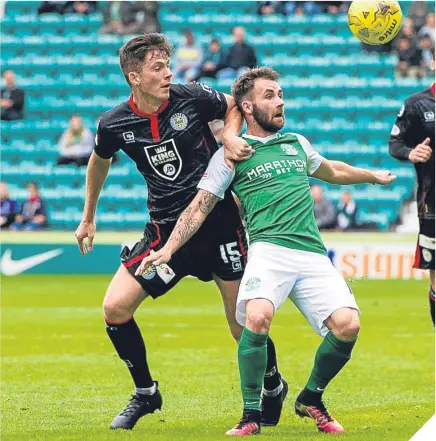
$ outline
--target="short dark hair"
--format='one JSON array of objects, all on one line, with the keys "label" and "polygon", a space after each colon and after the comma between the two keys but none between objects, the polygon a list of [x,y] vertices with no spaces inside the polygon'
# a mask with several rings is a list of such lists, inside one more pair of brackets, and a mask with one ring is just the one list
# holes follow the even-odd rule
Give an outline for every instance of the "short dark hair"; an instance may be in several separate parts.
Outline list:
[{"label": "short dark hair", "polygon": [[252,91],[254,87],[254,83],[256,79],[268,79],[273,81],[277,81],[280,75],[277,71],[269,67],[258,67],[256,68],[252,68],[247,71],[237,79],[234,81],[232,88],[232,94],[235,100],[238,109],[242,112],[242,102],[244,98],[248,93]]},{"label": "short dark hair", "polygon": [[163,34],[157,33],[147,33],[132,39],[125,43],[121,48],[119,52],[120,60],[120,66],[127,83],[130,85],[128,77],[129,72],[135,71],[139,72],[141,70],[146,54],[150,51],[158,50],[164,52],[169,57],[172,55],[173,47],[169,40]]}]

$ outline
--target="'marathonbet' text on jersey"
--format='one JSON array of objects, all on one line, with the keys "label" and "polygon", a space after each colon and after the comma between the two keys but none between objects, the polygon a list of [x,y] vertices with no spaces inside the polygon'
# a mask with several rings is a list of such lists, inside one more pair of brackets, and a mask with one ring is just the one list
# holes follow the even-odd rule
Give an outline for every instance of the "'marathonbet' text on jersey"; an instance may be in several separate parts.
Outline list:
[{"label": "'marathonbet' text on jersey", "polygon": [[308,140],[301,135],[290,133],[282,135],[278,133],[265,138],[258,138],[245,135],[245,140],[257,151],[252,157],[244,161],[235,163],[234,171],[226,164],[222,150],[218,151],[213,157],[205,174],[197,187],[206,190],[220,198],[224,198],[224,193],[230,186],[240,199],[245,212],[250,245],[259,242],[271,243],[293,249],[321,254],[327,254],[314,218],[313,202],[308,179],[320,166],[322,158],[311,146]]},{"label": "'marathonbet' text on jersey", "polygon": [[[139,171],[145,178],[148,188],[148,206],[151,218],[155,223],[164,224],[176,221],[178,217],[189,204],[197,192],[196,187],[206,169],[210,159],[218,148],[207,123],[216,119],[223,119],[227,110],[227,103],[224,95],[204,85],[195,83],[187,85],[171,85],[169,100],[163,103],[156,113],[146,114],[137,108],[132,98],[104,114],[99,123],[96,139],[95,151],[98,156],[107,159],[112,157],[116,151],[123,150],[136,164]],[[230,194],[229,201],[233,202]]]},{"label": "'marathonbet' text on jersey", "polygon": [[405,102],[399,113],[395,124],[392,129],[389,147],[390,153],[394,158],[402,160],[408,160],[411,150],[421,143],[427,138],[430,138],[430,146],[433,151],[431,158],[426,163],[415,163],[418,185],[417,201],[418,205],[418,214],[420,219],[435,219],[435,155],[434,151],[435,145],[435,85],[433,84],[431,88],[424,90],[409,97]]}]

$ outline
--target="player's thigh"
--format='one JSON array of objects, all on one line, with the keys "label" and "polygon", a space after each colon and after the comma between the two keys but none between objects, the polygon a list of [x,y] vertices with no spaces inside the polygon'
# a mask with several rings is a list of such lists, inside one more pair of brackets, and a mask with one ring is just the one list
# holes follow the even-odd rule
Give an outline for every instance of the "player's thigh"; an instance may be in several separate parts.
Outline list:
[{"label": "player's thigh", "polygon": [[324,336],[328,333],[328,328],[325,323],[328,318],[336,311],[342,308],[350,308],[358,312],[359,310],[354,295],[345,280],[339,273],[333,265],[328,257],[320,254],[306,252],[300,251],[299,256],[300,273],[289,297],[306,318],[310,325],[319,335]]},{"label": "player's thigh", "polygon": [[236,317],[236,302],[241,279],[228,281],[221,279],[214,274],[213,275],[214,280],[219,289],[221,294],[225,312],[226,317],[231,333],[235,340],[239,341],[242,331],[242,326],[237,322]]},{"label": "player's thigh", "polygon": [[291,251],[287,248],[269,243],[258,242],[250,246],[248,253],[248,262],[239,289],[236,307],[236,318],[239,323],[244,326],[246,321],[246,301],[254,299],[265,299],[270,301],[274,307],[274,314],[280,308],[287,298],[297,278],[298,274],[295,266],[291,260],[289,255]]},{"label": "player's thigh", "polygon": [[[415,255],[415,259],[413,267],[419,269],[429,270],[434,272],[435,268],[435,222],[432,220],[422,219],[424,220],[420,220],[420,229],[417,242]],[[433,288],[434,286],[434,280],[433,282]]]},{"label": "player's thigh", "polygon": [[147,294],[141,285],[137,282],[123,265],[121,265],[112,279],[106,292],[103,304],[104,312],[106,320],[110,322],[118,322],[128,320],[134,313],[141,303],[147,296]]},{"label": "player's thigh", "polygon": [[208,267],[210,271],[223,281],[229,281],[240,280],[243,275],[247,259],[247,243],[245,230],[241,223],[231,222],[224,224],[219,232],[209,232],[216,235],[210,248],[208,260]]},{"label": "player's thigh", "polygon": [[150,223],[145,228],[143,238],[131,248],[125,246],[121,253],[121,257],[122,263],[130,275],[143,289],[150,296],[155,299],[169,291],[173,287],[187,274],[183,262],[188,259],[184,256],[185,251],[183,248],[175,253],[170,261],[166,264],[156,266],[152,265],[145,270],[140,276],[134,274],[144,258],[149,255],[152,250],[159,250],[165,243],[168,237],[168,232],[154,224]]}]

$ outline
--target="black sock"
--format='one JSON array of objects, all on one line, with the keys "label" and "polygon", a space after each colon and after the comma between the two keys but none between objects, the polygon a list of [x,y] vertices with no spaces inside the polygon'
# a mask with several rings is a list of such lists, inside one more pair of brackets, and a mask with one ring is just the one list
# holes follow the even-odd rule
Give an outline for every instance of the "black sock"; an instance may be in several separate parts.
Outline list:
[{"label": "black sock", "polygon": [[148,388],[154,385],[149,369],[146,358],[146,351],[143,339],[134,318],[131,318],[129,321],[121,324],[106,323],[106,331],[114,346],[119,356],[126,364],[129,369],[130,373],[137,388]]},{"label": "black sock", "polygon": [[435,293],[434,289],[430,286],[429,297],[430,307],[430,311],[433,324],[434,327],[435,325]]},{"label": "black sock", "polygon": [[278,370],[277,363],[275,346],[273,341],[268,335],[267,342],[267,365],[264,378],[264,389],[271,391],[279,387],[281,381],[281,377]]},{"label": "black sock", "polygon": [[298,401],[305,405],[318,405],[321,401],[322,396],[322,392],[315,392],[310,390],[305,387],[302,392],[298,395],[297,400]]}]

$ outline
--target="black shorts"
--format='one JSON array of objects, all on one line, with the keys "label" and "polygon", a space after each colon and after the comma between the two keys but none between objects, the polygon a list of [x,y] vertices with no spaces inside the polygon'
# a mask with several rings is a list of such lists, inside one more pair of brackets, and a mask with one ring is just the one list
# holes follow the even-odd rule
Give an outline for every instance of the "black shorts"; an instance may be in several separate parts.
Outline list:
[{"label": "black shorts", "polygon": [[135,272],[144,257],[148,256],[151,250],[159,250],[167,241],[173,229],[175,224],[167,225],[158,225],[152,222],[146,225],[143,238],[130,249],[126,246],[122,251],[120,256],[123,264],[151,297],[156,298],[164,294],[177,284],[184,276],[191,275],[202,281],[212,281],[212,273],[224,281],[241,280],[246,265],[247,247],[245,231],[238,217],[238,222],[223,223],[219,225],[205,222],[197,233],[183,246],[174,254],[168,264],[157,267],[150,266],[142,276],[135,276]]},{"label": "black shorts", "polygon": [[414,263],[413,268],[428,270],[435,270],[435,221],[427,219],[420,219],[420,227],[416,249],[415,255],[415,259]]}]

